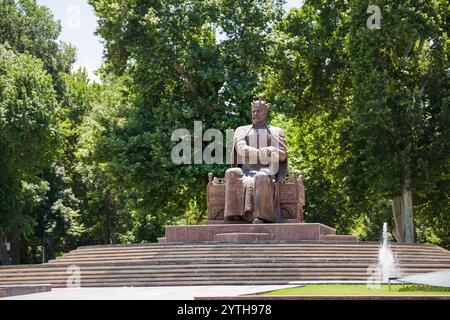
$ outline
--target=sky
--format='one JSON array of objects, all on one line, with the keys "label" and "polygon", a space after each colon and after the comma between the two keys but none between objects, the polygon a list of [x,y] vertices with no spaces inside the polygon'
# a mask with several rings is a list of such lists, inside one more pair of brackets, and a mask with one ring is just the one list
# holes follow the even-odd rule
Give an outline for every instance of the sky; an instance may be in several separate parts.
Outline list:
[{"label": "sky", "polygon": [[76,70],[83,65],[88,72],[90,79],[95,81],[99,81],[94,72],[101,64],[103,53],[103,45],[100,38],[94,34],[97,26],[97,20],[93,10],[86,0],[37,0],[38,4],[48,7],[56,20],[60,20],[62,29],[59,40],[72,44],[77,50],[77,59],[72,70]]},{"label": "sky", "polygon": [[[80,67],[85,67],[91,80],[99,82],[99,78],[95,74],[95,70],[101,66],[103,51],[103,45],[100,38],[94,34],[97,26],[96,17],[92,8],[87,2],[87,0],[37,0],[38,4],[48,7],[53,14],[56,20],[60,20],[62,29],[59,40],[72,44],[77,50],[77,59],[72,70],[76,70]],[[294,7],[298,7],[302,4],[304,0],[287,0],[284,8],[287,10]]]}]

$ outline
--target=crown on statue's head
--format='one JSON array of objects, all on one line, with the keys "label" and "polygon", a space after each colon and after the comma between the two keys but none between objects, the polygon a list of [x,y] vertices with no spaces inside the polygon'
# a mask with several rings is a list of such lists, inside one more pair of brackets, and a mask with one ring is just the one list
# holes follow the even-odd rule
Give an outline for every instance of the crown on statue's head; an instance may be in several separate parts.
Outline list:
[{"label": "crown on statue's head", "polygon": [[269,109],[270,105],[271,104],[266,103],[266,101],[265,101],[263,96],[261,95],[259,95],[258,98],[258,100],[253,101],[251,104],[252,107],[259,104],[259,105],[263,106],[268,109]]}]

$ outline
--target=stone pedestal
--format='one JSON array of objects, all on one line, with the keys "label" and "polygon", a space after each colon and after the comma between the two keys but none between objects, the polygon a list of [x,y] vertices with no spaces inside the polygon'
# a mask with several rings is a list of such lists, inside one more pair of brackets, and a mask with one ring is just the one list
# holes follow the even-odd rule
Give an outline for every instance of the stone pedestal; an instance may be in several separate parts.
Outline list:
[{"label": "stone pedestal", "polygon": [[356,237],[348,236],[342,237],[336,235],[335,229],[319,223],[272,223],[270,224],[219,224],[197,225],[169,226],[165,226],[165,238],[160,239],[160,242],[168,243],[185,242],[261,242],[306,241],[356,241]]}]

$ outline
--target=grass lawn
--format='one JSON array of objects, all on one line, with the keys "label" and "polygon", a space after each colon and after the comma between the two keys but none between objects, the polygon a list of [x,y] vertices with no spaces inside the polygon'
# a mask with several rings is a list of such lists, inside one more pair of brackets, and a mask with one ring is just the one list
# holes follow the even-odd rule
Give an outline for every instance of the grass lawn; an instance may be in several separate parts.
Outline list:
[{"label": "grass lawn", "polygon": [[261,293],[261,295],[277,296],[282,295],[296,295],[303,296],[301,295],[314,296],[345,296],[349,295],[366,296],[372,296],[381,295],[383,296],[392,295],[396,296],[401,295],[416,295],[420,296],[439,295],[450,295],[450,288],[445,288],[420,285],[401,285],[403,284],[390,285],[390,291],[388,285],[382,285],[377,289],[370,289],[367,285],[363,284],[313,284],[309,285],[306,285],[302,287],[296,287],[272,291],[270,292]]}]

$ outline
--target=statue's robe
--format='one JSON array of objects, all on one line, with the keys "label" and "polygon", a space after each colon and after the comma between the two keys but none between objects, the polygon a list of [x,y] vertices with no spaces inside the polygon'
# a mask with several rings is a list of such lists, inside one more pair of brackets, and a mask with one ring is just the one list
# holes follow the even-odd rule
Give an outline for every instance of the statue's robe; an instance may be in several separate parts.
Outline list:
[{"label": "statue's robe", "polygon": [[[279,185],[286,175],[287,169],[287,154],[284,134],[281,128],[267,125],[262,129],[256,129],[251,125],[238,127],[235,131],[233,138],[233,144],[231,152],[232,167],[226,171],[225,178],[226,184],[224,217],[228,220],[242,219],[248,221],[252,221],[256,219],[262,220],[266,222],[275,222],[279,220],[280,213],[279,196]],[[260,148],[272,146],[286,153],[286,160],[280,161],[275,154],[273,160],[276,165],[271,167],[267,159],[261,159],[257,156]]]}]

